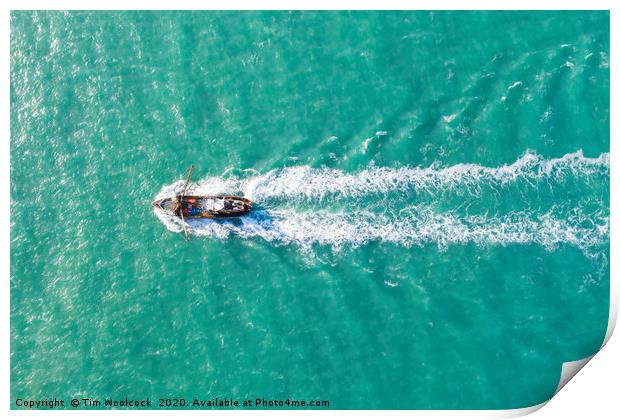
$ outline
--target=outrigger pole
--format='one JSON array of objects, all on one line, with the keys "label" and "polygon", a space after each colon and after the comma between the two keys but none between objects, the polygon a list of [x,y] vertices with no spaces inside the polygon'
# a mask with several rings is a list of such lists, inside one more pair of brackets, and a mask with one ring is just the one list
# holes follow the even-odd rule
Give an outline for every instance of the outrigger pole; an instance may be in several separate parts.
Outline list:
[{"label": "outrigger pole", "polygon": [[186,241],[189,241],[189,238],[188,233],[184,219],[182,207],[181,210],[181,215],[182,225],[184,232]]},{"label": "outrigger pole", "polygon": [[182,226],[184,231],[186,241],[189,241],[189,237],[184,218],[183,212],[183,208],[182,203],[183,203],[183,199],[186,193],[192,173],[193,173],[194,165],[191,165],[189,171],[185,186],[185,187],[179,201],[180,209],[180,213],[182,222]]},{"label": "outrigger pole", "polygon": [[184,197],[186,192],[189,185],[189,182],[194,169],[194,165],[192,164],[190,167],[184,190],[182,194],[182,197]]}]

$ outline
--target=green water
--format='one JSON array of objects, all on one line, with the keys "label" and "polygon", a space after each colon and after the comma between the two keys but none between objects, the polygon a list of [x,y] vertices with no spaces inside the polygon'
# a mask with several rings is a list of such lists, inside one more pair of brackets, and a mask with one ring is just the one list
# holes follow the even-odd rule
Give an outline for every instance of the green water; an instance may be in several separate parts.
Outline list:
[{"label": "green water", "polygon": [[[330,408],[504,409],[535,405],[553,396],[563,362],[591,355],[601,345],[607,326],[609,295],[609,18],[608,12],[27,12],[11,13],[11,407],[17,398],[205,398],[330,400]],[[152,210],[152,199],[178,191],[191,163],[195,164],[193,192],[245,194],[255,200],[257,211],[240,221],[190,223],[191,242],[184,242],[177,219]]]}]

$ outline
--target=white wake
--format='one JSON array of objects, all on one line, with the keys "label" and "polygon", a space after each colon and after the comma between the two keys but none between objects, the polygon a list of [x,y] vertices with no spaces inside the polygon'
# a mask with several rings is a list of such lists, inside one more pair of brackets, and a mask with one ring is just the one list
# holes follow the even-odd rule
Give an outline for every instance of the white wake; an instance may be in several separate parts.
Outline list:
[{"label": "white wake", "polygon": [[[479,245],[537,244],[551,250],[561,244],[568,244],[584,250],[606,244],[609,239],[608,205],[600,204],[593,209],[586,197],[571,208],[567,203],[550,204],[547,210],[508,211],[504,214],[463,214],[458,210],[419,203],[403,202],[400,210],[381,210],[381,206],[365,207],[359,205],[335,207],[326,203],[313,211],[299,204],[299,200],[319,202],[329,194],[341,200],[402,190],[426,191],[434,195],[443,189],[463,188],[474,193],[481,184],[500,186],[517,182],[530,183],[593,178],[596,187],[601,187],[601,180],[609,182],[609,154],[603,154],[596,158],[586,158],[581,151],[555,159],[545,159],[529,152],[512,164],[494,168],[471,164],[462,164],[441,168],[385,168],[375,167],[349,174],[334,169],[300,166],[271,171],[263,175],[254,173],[246,177],[224,176],[205,179],[190,186],[190,192],[198,194],[239,194],[253,199],[261,208],[238,220],[188,220],[190,234],[224,239],[233,236],[244,238],[258,238],[282,244],[295,244],[305,247],[324,245],[337,249],[347,246],[356,247],[375,241],[397,244],[407,247],[432,243],[442,246],[471,243]],[[169,230],[181,231],[180,221],[172,215],[157,211],[157,215]],[[158,198],[175,194],[184,186],[182,180],[161,189]]]},{"label": "white wake", "polygon": [[[233,176],[208,178],[192,184],[190,191],[197,194],[240,194],[257,201],[268,200],[274,198],[294,198],[321,199],[326,196],[336,194],[340,197],[358,197],[372,194],[411,190],[433,194],[441,191],[461,187],[470,191],[475,191],[483,185],[500,186],[517,182],[533,183],[542,180],[553,180],[557,182],[571,176],[576,176],[583,179],[596,175],[609,176],[609,153],[604,153],[596,158],[583,157],[583,152],[579,150],[559,158],[545,159],[536,154],[528,152],[514,163],[498,167],[487,167],[476,164],[459,164],[442,168],[437,166],[427,168],[413,167],[392,168],[386,167],[373,167],[353,173],[346,173],[340,170],[327,168],[312,168],[308,166],[297,166],[274,170],[262,175],[256,174],[241,178]],[[158,196],[167,196],[183,187],[183,179],[177,183],[164,187]]]}]

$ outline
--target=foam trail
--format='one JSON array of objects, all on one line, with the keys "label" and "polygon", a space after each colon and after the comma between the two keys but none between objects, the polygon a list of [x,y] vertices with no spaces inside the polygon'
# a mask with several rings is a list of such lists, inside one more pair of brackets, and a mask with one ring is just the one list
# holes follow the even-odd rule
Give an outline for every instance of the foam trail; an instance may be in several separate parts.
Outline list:
[{"label": "foam trail", "polygon": [[[379,193],[384,194],[391,191],[413,191],[434,194],[442,191],[460,189],[475,194],[482,186],[499,187],[518,182],[534,184],[542,180],[553,180],[558,182],[570,176],[586,179],[596,175],[609,177],[609,153],[604,153],[595,158],[584,157],[581,150],[559,158],[545,159],[536,154],[528,152],[512,164],[495,167],[487,167],[476,164],[459,164],[443,168],[435,166],[427,168],[413,167],[392,168],[384,167],[373,167],[349,174],[337,169],[321,168],[311,168],[307,166],[297,166],[271,171],[263,175],[256,175],[245,178],[229,177],[213,177],[193,184],[189,191],[201,194],[236,193],[258,201],[291,198],[322,199],[329,195],[336,195],[341,198],[346,197],[357,197]],[[183,181],[164,188],[159,196],[164,196],[180,189]]]},{"label": "foam trail", "polygon": [[[208,236],[223,239],[232,236],[247,238],[257,237],[272,242],[287,244],[295,244],[305,247],[315,245],[328,245],[337,250],[347,245],[356,247],[375,241],[397,244],[406,247],[435,243],[441,246],[471,243],[480,245],[537,244],[551,250],[561,244],[569,244],[584,250],[605,244],[608,240],[609,230],[609,219],[604,214],[588,215],[577,208],[569,212],[564,218],[558,217],[558,213],[565,213],[556,208],[539,216],[526,212],[512,212],[503,216],[480,215],[459,217],[451,213],[437,214],[430,210],[411,207],[401,212],[396,219],[389,215],[379,215],[362,211],[352,213],[310,212],[297,212],[291,209],[269,213],[263,212],[236,221],[192,220],[187,223],[191,235]],[[158,211],[158,215],[170,230],[182,231],[178,219]]]},{"label": "foam trail", "polygon": [[[258,238],[281,244],[297,244],[303,247],[326,245],[336,249],[346,246],[356,247],[374,241],[396,244],[407,247],[432,243],[440,245],[473,243],[479,245],[538,244],[550,250],[561,244],[569,244],[585,251],[607,244],[609,240],[609,211],[604,198],[583,197],[576,202],[563,202],[561,206],[545,198],[540,207],[532,209],[532,202],[513,201],[512,205],[527,205],[528,211],[497,205],[503,214],[468,214],[468,206],[460,206],[485,186],[495,190],[504,185],[516,185],[519,192],[533,186],[538,192],[542,181],[555,189],[563,180],[571,189],[574,183],[586,183],[598,192],[609,180],[609,154],[605,153],[595,158],[588,158],[580,151],[553,159],[545,159],[529,152],[512,164],[493,168],[474,164],[462,164],[441,168],[387,168],[373,167],[349,174],[334,169],[299,166],[275,170],[263,175],[253,174],[244,178],[222,176],[206,179],[190,186],[190,194],[243,194],[268,210],[255,210],[249,215],[234,221],[196,220],[187,221],[191,234],[221,238],[231,237]],[[435,200],[423,206],[424,200],[415,200],[414,206],[409,195],[391,197],[388,193],[413,189],[418,192],[425,191],[436,196],[443,191],[458,189],[459,200]],[[180,221],[176,217],[156,210],[157,215],[169,230],[181,231]],[[163,187],[157,198],[171,196],[183,189],[183,180]],[[382,195],[369,200],[347,200],[342,205],[320,201],[328,195],[340,200],[371,195]],[[308,203],[300,203],[300,198],[322,203],[318,209],[308,211]],[[495,202],[504,203],[514,190],[495,196]],[[347,212],[337,211],[337,207],[346,208]],[[434,208],[442,208],[441,213],[436,213]]]}]

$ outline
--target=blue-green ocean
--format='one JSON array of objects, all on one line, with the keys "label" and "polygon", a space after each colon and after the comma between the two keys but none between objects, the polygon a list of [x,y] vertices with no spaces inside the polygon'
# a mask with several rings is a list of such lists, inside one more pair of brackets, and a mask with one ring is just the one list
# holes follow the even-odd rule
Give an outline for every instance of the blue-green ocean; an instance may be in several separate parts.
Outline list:
[{"label": "blue-green ocean", "polygon": [[[609,296],[609,12],[172,12],[11,12],[11,280],[11,407],[17,399],[124,398],[245,399],[329,401],[331,409],[504,409],[534,405],[551,397],[557,387],[562,363],[591,355],[600,347],[607,327]],[[255,211],[239,220],[189,222],[190,242],[185,241],[177,218],[151,208],[153,199],[181,192],[189,165],[196,165],[190,192],[241,194],[255,201]]]}]

